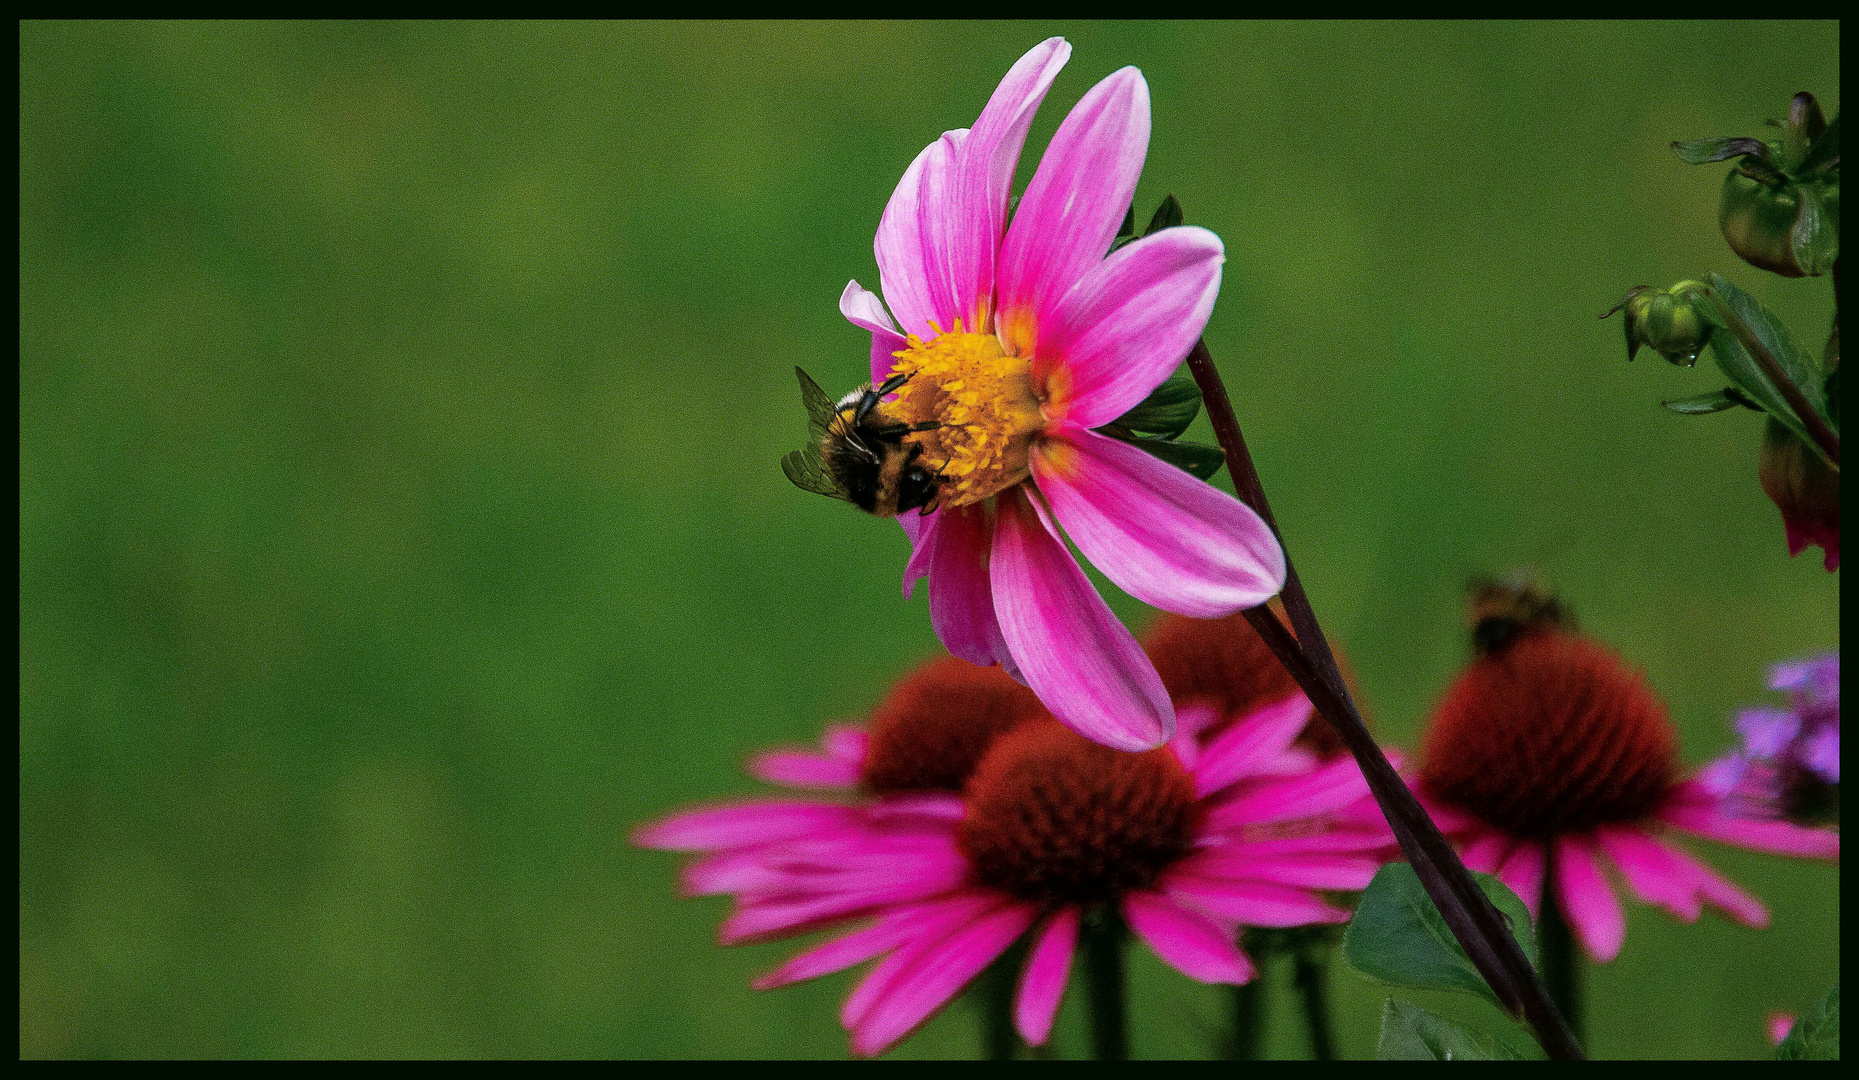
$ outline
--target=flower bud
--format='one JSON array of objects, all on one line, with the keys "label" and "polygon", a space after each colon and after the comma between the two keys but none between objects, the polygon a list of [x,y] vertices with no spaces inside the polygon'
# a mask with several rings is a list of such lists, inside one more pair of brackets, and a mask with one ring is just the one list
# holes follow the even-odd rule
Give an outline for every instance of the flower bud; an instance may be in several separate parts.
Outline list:
[{"label": "flower bud", "polygon": [[1637,286],[1602,318],[1624,309],[1625,331],[1630,362],[1642,345],[1652,348],[1674,364],[1690,367],[1694,365],[1711,332],[1711,323],[1702,315],[1707,287],[1703,282],[1689,280],[1678,283],[1666,291],[1647,286]]},{"label": "flower bud", "polygon": [[1840,218],[1838,120],[1827,125],[1813,96],[1804,92],[1794,96],[1786,123],[1771,122],[1783,130],[1780,142],[1769,142],[1752,138],[1714,138],[1672,143],[1681,160],[1696,164],[1741,159],[1725,180],[1720,199],[1719,224],[1731,249],[1751,264],[1787,277],[1824,274],[1838,256]]},{"label": "flower bud", "polygon": [[1822,547],[1827,571],[1837,570],[1839,559],[1839,473],[1779,422],[1771,418],[1767,423],[1759,466],[1759,480],[1762,488],[1781,511],[1790,555],[1797,555],[1810,544]]}]

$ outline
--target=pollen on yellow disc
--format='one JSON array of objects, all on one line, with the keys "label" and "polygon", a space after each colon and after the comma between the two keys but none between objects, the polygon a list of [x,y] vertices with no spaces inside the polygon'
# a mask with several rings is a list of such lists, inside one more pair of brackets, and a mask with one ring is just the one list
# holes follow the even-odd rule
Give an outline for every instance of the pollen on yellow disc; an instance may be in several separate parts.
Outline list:
[{"label": "pollen on yellow disc", "polygon": [[942,475],[940,503],[948,507],[980,501],[1026,478],[1032,440],[1046,424],[1029,379],[1028,361],[1006,354],[995,335],[965,332],[959,319],[954,330],[925,341],[914,335],[907,338],[907,348],[896,352],[892,373],[909,375],[894,399],[879,407],[884,415],[907,424],[937,423],[940,427],[908,436],[922,448],[922,461]]}]

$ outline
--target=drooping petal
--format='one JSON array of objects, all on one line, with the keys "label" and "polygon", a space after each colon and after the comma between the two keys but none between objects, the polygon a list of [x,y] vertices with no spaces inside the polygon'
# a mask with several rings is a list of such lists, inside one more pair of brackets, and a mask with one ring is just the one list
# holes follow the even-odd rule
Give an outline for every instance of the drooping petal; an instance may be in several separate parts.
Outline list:
[{"label": "drooping petal", "polygon": [[1547,847],[1540,841],[1524,840],[1513,846],[1495,872],[1496,876],[1522,900],[1533,918],[1537,917],[1543,893],[1543,878]]},{"label": "drooping petal", "polygon": [[[912,599],[917,581],[929,574],[935,549],[935,537],[943,512],[939,510],[927,515],[916,513],[899,514],[895,519],[903,529],[912,545],[912,553],[905,567],[902,583],[902,594],[905,600]],[[951,516],[958,511],[950,511]]]},{"label": "drooping petal", "polygon": [[1191,978],[1206,983],[1244,984],[1256,975],[1255,967],[1237,947],[1231,937],[1205,915],[1183,907],[1162,894],[1146,891],[1132,891],[1124,896],[1121,909],[1129,926],[1162,960]]},{"label": "drooping petal", "polygon": [[1196,771],[1201,752],[1200,733],[1218,721],[1219,717],[1218,711],[1212,705],[1204,703],[1192,703],[1178,710],[1176,731],[1168,743],[1170,749],[1185,770],[1192,774]]},{"label": "drooping petal", "polygon": [[1039,329],[1061,298],[1104,258],[1129,207],[1146,153],[1150,130],[1149,90],[1139,71],[1128,66],[1108,76],[1084,95],[1057,130],[1024,194],[1005,237],[996,274],[998,298],[997,330],[1010,353],[1039,359]]},{"label": "drooping petal", "polygon": [[1482,873],[1494,875],[1506,854],[1513,845],[1511,838],[1497,831],[1489,831],[1480,834],[1467,841],[1461,849],[1461,858],[1467,868]]},{"label": "drooping petal", "polygon": [[[944,508],[936,512],[934,530],[918,550],[928,552],[929,602],[932,625],[940,640],[952,654],[978,666],[990,666],[1009,652],[996,611],[989,566],[994,529],[983,504]],[[914,555],[910,566],[920,565]]]},{"label": "drooping petal", "polygon": [[873,1057],[903,1038],[937,1011],[1030,927],[1037,913],[1031,904],[1011,903],[989,913],[951,935],[895,977],[882,996],[872,1003],[852,1032],[851,1045],[855,1054]]},{"label": "drooping petal", "polygon": [[951,284],[945,234],[950,195],[950,182],[959,150],[968,135],[967,128],[948,132],[921,151],[906,170],[885,209],[874,237],[874,254],[879,267],[882,294],[903,332],[927,339],[935,334],[932,321],[949,331],[959,313]]},{"label": "drooping petal", "polygon": [[927,905],[923,921],[915,927],[908,941],[878,964],[849,994],[840,1011],[841,1024],[852,1030],[862,1021],[871,1008],[918,958],[940,946],[949,936],[988,912],[1002,905],[1002,897],[990,891],[972,890],[938,899]]},{"label": "drooping petal", "polygon": [[1080,920],[1079,908],[1067,905],[1054,914],[1040,932],[1032,946],[1021,974],[1015,1000],[1015,1026],[1021,1037],[1030,1045],[1043,1045],[1049,1036],[1068,978],[1075,950]]},{"label": "drooping petal", "polygon": [[821,738],[822,748],[832,757],[855,764],[861,764],[865,758],[869,741],[868,735],[864,728],[848,724],[835,724],[827,727]]},{"label": "drooping petal", "polygon": [[842,293],[839,303],[841,313],[850,322],[871,332],[870,370],[873,385],[879,385],[888,377],[894,364],[893,354],[906,348],[907,342],[897,329],[878,296],[862,288],[856,281],[852,279]]},{"label": "drooping petal", "polygon": [[1176,870],[1163,875],[1160,884],[1167,895],[1211,914],[1234,920],[1242,925],[1264,927],[1287,927],[1348,921],[1350,912],[1326,903],[1305,890],[1274,883],[1204,877]]},{"label": "drooping petal", "polygon": [[1023,485],[1000,496],[990,568],[994,607],[1006,646],[1027,684],[1060,720],[1086,738],[1122,750],[1142,750],[1159,746],[1173,735],[1175,716],[1164,685],[1141,646],[1105,604],[1063,544],[1041,506],[1023,494]]},{"label": "drooping petal", "polygon": [[1244,719],[1216,736],[1202,751],[1193,771],[1197,795],[1205,798],[1258,771],[1258,767],[1289,748],[1314,711],[1306,697],[1299,691],[1281,701],[1258,708]]},{"label": "drooping petal", "polygon": [[1030,124],[1053,79],[1068,60],[1072,48],[1060,37],[1050,38],[1033,47],[1014,64],[992,95],[960,148],[945,219],[938,223],[945,231],[951,286],[969,331],[983,331],[992,308],[995,286],[995,262],[1005,229],[1011,182]]},{"label": "drooping petal", "polygon": [[1596,961],[1606,963],[1615,958],[1624,942],[1625,918],[1618,898],[1603,876],[1594,856],[1593,841],[1583,836],[1560,836],[1555,841],[1555,866],[1553,883],[1559,907],[1578,940]]},{"label": "drooping petal", "polygon": [[852,786],[858,782],[859,769],[856,763],[824,754],[798,750],[778,750],[762,753],[751,759],[747,771],[756,778],[767,782],[791,787],[828,789]]},{"label": "drooping petal", "polygon": [[1218,295],[1224,253],[1222,241],[1206,228],[1171,228],[1127,245],[1092,267],[1039,324],[1039,356],[1064,369],[1065,377],[1047,382],[1054,396],[1046,410],[1087,429],[1110,423],[1141,402],[1186,359],[1205,327]]},{"label": "drooping petal", "polygon": [[1242,787],[1233,795],[1212,804],[1206,818],[1206,827],[1211,830],[1295,820],[1333,811],[1353,802],[1369,791],[1366,782],[1353,758],[1341,758],[1321,766],[1312,773],[1297,777],[1265,780],[1253,787]]},{"label": "drooping petal", "polygon": [[780,800],[761,801],[715,806],[686,812],[635,829],[631,841],[639,847],[679,851],[708,851],[772,841],[841,827],[851,820],[853,809],[842,805]]},{"label": "drooping petal", "polygon": [[770,989],[844,970],[896,947],[921,932],[922,928],[943,915],[945,908],[942,902],[934,902],[902,908],[887,914],[871,925],[831,940],[794,956],[774,970],[755,979],[752,984],[758,990]]},{"label": "drooping petal", "polygon": [[1642,900],[1659,907],[1686,923],[1695,922],[1702,911],[1702,902],[1692,881],[1676,857],[1677,853],[1641,830],[1632,826],[1603,825],[1595,831],[1601,849],[1618,868],[1629,889]]},{"label": "drooping petal", "polygon": [[1799,826],[1785,821],[1742,818],[1727,814],[1714,802],[1673,800],[1661,807],[1657,816],[1677,828],[1728,844],[1758,851],[1815,858],[1834,859],[1839,856],[1839,834],[1829,830]]},{"label": "drooping petal", "polygon": [[1078,427],[1036,443],[1031,462],[1034,481],[1079,551],[1124,591],[1153,606],[1190,617],[1215,618],[1263,603],[1282,588],[1286,571],[1283,550],[1266,522],[1239,500],[1136,447]]}]

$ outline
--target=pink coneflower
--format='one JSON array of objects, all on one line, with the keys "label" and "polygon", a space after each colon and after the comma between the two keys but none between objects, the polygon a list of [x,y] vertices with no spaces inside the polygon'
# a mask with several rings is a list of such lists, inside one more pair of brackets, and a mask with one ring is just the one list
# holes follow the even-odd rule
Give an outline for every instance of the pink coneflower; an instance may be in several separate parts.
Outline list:
[{"label": "pink coneflower", "polygon": [[1766,927],[1769,916],[1763,904],[1664,837],[1671,829],[1758,851],[1836,859],[1840,842],[1836,833],[1736,817],[1719,796],[1694,779],[1677,780],[1676,734],[1657,695],[1607,648],[1563,625],[1524,626],[1480,654],[1452,685],[1437,708],[1426,742],[1419,787],[1438,823],[1460,846],[1467,866],[1499,877],[1536,913],[1547,887],[1586,952],[1599,962],[1612,961],[1625,941],[1625,914],[1602,869],[1611,863],[1631,893],[1687,922],[1695,921],[1706,903],[1749,926]]},{"label": "pink coneflower", "polygon": [[724,943],[776,938],[860,918],[870,922],[797,955],[755,984],[766,989],[878,961],[846,1000],[841,1016],[858,1055],[879,1054],[922,1024],[1022,936],[1032,934],[1014,1002],[1015,1027],[1030,1044],[1045,1042],[1067,981],[1083,917],[1107,904],[1167,963],[1199,981],[1238,984],[1253,978],[1254,967],[1235,942],[1241,926],[1281,927],[1345,921],[1349,914],[1320,894],[1330,890],[1360,890],[1372,878],[1389,835],[1378,825],[1345,824],[1331,816],[1361,801],[1367,787],[1351,759],[1322,764],[1291,744],[1312,713],[1301,695],[1265,707],[1202,743],[1197,735],[1214,717],[1201,708],[1184,711],[1182,730],[1168,747],[1141,753],[1116,752],[1080,737],[1049,718],[1023,722],[992,739],[964,785],[964,795],[918,793],[877,797],[856,806],[770,802],[694,811],[643,829],[634,839],[645,846],[710,853],[686,870],[685,885],[693,893],[735,895],[737,904],[719,932]]},{"label": "pink coneflower", "polygon": [[1071,557],[1059,529],[1121,589],[1155,607],[1201,618],[1223,615],[1260,604],[1280,589],[1285,575],[1284,555],[1267,525],[1238,500],[1124,442],[1093,432],[1136,406],[1177,368],[1202,333],[1216,297],[1224,254],[1219,237],[1199,227],[1167,228],[1105,256],[1129,207],[1146,153],[1150,126],[1147,84],[1135,67],[1118,70],[1091,89],[1061,124],[1009,222],[1009,187],[1032,117],[1071,48],[1052,37],[1016,62],[971,128],[947,132],[912,162],[887,205],[874,240],[884,302],[852,281],[839,302],[847,319],[871,331],[873,383],[901,374],[910,378],[880,412],[900,424],[933,427],[906,438],[941,477],[934,513],[899,517],[915,549],[904,574],[906,596],[928,575],[932,625],[951,653],[982,666],[999,663],[1025,681],[1060,720],[1094,741],[1130,751],[1158,746],[1171,736],[1175,712],[1153,667]]}]

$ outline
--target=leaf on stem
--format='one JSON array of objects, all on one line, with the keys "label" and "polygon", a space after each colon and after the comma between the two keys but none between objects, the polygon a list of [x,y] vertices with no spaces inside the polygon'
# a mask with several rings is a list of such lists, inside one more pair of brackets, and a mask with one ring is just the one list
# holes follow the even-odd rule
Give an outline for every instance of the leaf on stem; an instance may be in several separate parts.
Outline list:
[{"label": "leaf on stem", "polygon": [[1491,1034],[1475,1032],[1410,1003],[1390,998],[1385,1002],[1377,1051],[1377,1060],[1418,1060],[1441,1061],[1466,1060],[1527,1060],[1524,1056]]},{"label": "leaf on stem", "polygon": [[1837,982],[1808,1015],[1799,1020],[1777,1049],[1777,1059],[1782,1060],[1839,1060],[1839,1029],[1840,991]]},{"label": "leaf on stem", "polygon": [[[1367,888],[1344,934],[1343,955],[1352,968],[1373,979],[1398,986],[1459,991],[1478,995],[1503,1006],[1457,941],[1409,863],[1394,863],[1381,868]],[[1521,900],[1496,878],[1471,871],[1471,875],[1507,921],[1518,944],[1533,967],[1538,964],[1528,911]]]}]

